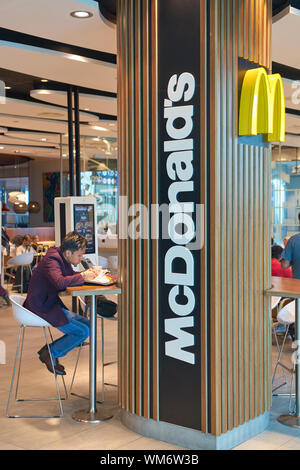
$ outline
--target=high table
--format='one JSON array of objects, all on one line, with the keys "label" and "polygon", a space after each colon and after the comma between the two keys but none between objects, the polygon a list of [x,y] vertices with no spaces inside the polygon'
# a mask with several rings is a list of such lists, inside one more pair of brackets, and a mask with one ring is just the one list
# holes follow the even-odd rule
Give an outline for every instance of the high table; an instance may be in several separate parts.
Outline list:
[{"label": "high table", "polygon": [[272,277],[272,287],[266,290],[265,294],[269,296],[273,296],[295,298],[296,304],[295,327],[295,333],[297,349],[296,353],[295,376],[295,389],[296,411],[294,415],[283,415],[279,416],[278,421],[289,426],[300,428],[300,280],[296,279],[277,277]]},{"label": "high table", "polygon": [[96,286],[85,285],[83,286],[68,287],[66,291],[74,297],[83,295],[91,297],[90,326],[90,336],[89,359],[89,409],[79,410],[73,413],[72,418],[77,421],[88,423],[96,423],[110,419],[113,416],[107,414],[101,410],[97,410],[96,403],[97,377],[97,325],[96,302],[96,296],[100,295],[121,294],[121,289],[115,286]]}]

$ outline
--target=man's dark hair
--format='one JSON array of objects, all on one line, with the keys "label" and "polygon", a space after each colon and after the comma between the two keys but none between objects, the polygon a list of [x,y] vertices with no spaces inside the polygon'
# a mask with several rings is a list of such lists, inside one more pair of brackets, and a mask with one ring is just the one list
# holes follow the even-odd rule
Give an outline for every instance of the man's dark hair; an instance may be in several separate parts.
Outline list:
[{"label": "man's dark hair", "polygon": [[69,250],[73,253],[78,250],[81,249],[86,248],[87,242],[87,240],[81,235],[78,232],[75,231],[68,233],[62,241],[61,246],[61,251],[64,252],[67,250]]},{"label": "man's dark hair", "polygon": [[273,245],[271,249],[272,251],[272,258],[275,258],[279,260],[281,259],[281,255],[283,251],[283,248],[279,245]]},{"label": "man's dark hair", "polygon": [[25,240],[30,242],[31,240],[31,236],[28,234],[26,234],[25,236],[24,234],[23,241],[25,241]]}]

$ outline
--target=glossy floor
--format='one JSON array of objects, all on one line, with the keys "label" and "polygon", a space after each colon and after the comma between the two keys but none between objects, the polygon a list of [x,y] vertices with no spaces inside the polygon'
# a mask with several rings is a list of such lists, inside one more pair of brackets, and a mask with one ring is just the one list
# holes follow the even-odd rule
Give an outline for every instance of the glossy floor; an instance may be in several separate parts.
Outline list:
[{"label": "glossy floor", "polygon": [[[6,364],[0,364],[0,450],[16,450],[20,449],[37,450],[67,449],[106,450],[118,449],[123,450],[175,450],[181,448],[161,441],[146,438],[128,429],[121,423],[119,409],[117,405],[117,393],[114,387],[107,386],[105,390],[105,410],[114,415],[111,420],[97,424],[85,424],[74,421],[71,416],[75,410],[86,408],[88,401],[72,396],[64,404],[65,417],[61,419],[8,419],[5,415],[9,387],[17,341],[18,327],[12,316],[11,308],[3,307],[0,310],[0,339],[6,344]],[[29,329],[26,333],[22,367],[22,377],[20,383],[20,398],[55,395],[55,386],[53,377],[39,361],[36,352],[44,343],[41,331],[37,329]],[[258,449],[283,450],[296,449],[300,450],[300,431],[280,424],[276,421],[277,416],[287,411],[288,397],[278,397],[273,399],[270,425],[267,430],[235,448],[241,450]],[[78,374],[74,384],[73,391],[79,394],[88,395],[88,346],[82,350]],[[105,321],[105,347],[106,361],[113,361],[116,357],[117,322]],[[51,414],[57,413],[57,402],[39,403],[14,403],[12,410],[21,413],[39,413],[44,414],[46,410]],[[66,383],[69,387],[78,349],[76,349],[61,361],[67,370]],[[115,383],[117,376],[116,364],[106,367],[105,378],[106,382]],[[64,297],[65,303],[70,307],[70,297]],[[276,349],[274,345],[273,359],[276,357]]]}]

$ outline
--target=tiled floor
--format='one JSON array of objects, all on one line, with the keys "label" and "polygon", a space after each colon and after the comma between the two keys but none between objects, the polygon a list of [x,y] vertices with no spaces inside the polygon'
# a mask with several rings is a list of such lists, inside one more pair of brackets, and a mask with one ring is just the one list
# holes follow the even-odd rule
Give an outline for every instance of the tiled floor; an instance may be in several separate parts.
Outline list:
[{"label": "tiled floor", "polygon": [[[74,421],[71,416],[73,411],[87,407],[87,401],[73,396],[64,403],[65,419],[9,419],[5,416],[5,412],[12,369],[17,340],[18,328],[12,315],[11,308],[3,307],[0,310],[0,340],[4,341],[6,346],[6,364],[0,364],[0,450],[16,450],[20,449],[41,450],[60,449],[111,450],[115,449],[130,450],[178,450],[182,448],[164,442],[146,438],[126,428],[120,421],[120,413],[117,404],[117,393],[115,388],[106,386],[105,399],[105,409],[113,414],[113,419],[97,424],[85,424]],[[39,361],[36,352],[44,343],[40,329],[29,329],[26,333],[22,369],[22,378],[20,382],[21,397],[38,397],[50,395],[55,396],[55,387],[53,377]],[[281,450],[300,449],[300,431],[280,424],[276,420],[277,416],[287,411],[288,398],[278,397],[273,399],[273,404],[271,412],[271,422],[268,430],[235,448],[240,450],[259,449]],[[79,368],[73,391],[79,394],[88,394],[88,347],[84,347],[82,352],[82,356],[79,363]],[[11,411],[21,413],[57,413],[57,402],[15,404]],[[106,341],[105,345],[106,361],[114,361],[116,354],[117,322],[107,322],[105,325]],[[68,373],[66,377],[66,385],[70,386],[71,374],[76,358],[77,350],[73,350],[62,362]],[[106,369],[106,381],[113,383],[116,379],[117,371],[113,364]],[[65,304],[70,305],[70,297],[64,297]],[[274,346],[274,359],[276,350]]]}]

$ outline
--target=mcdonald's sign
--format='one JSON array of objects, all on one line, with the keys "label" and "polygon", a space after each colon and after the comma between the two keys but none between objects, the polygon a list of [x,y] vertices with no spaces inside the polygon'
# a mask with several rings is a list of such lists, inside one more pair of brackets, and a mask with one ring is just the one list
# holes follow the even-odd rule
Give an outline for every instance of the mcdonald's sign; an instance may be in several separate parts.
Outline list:
[{"label": "mcdonald's sign", "polygon": [[284,89],[282,79],[279,74],[267,75],[265,68],[257,68],[246,71],[242,86],[240,103],[239,126],[239,136],[254,136],[260,134],[266,134],[269,142],[285,142],[285,104]]}]

